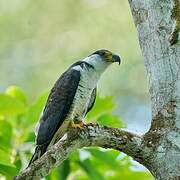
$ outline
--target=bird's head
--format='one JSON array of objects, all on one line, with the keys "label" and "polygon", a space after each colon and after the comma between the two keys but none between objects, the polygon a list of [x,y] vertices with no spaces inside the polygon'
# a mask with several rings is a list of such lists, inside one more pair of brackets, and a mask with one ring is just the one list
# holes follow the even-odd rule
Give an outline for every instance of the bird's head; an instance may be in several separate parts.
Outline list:
[{"label": "bird's head", "polygon": [[114,54],[108,50],[104,50],[104,49],[96,51],[90,55],[86,58],[83,60],[89,63],[91,65],[96,69],[106,69],[106,67],[107,67],[111,64],[117,62],[120,66],[121,61],[120,57],[118,55]]},{"label": "bird's head", "polygon": [[106,63],[111,63],[118,62],[120,66],[120,64],[121,60],[119,56],[115,54],[114,54],[108,50],[105,50],[104,49],[96,51],[89,56],[92,56],[94,55],[99,56],[99,60],[102,61],[104,61]]}]

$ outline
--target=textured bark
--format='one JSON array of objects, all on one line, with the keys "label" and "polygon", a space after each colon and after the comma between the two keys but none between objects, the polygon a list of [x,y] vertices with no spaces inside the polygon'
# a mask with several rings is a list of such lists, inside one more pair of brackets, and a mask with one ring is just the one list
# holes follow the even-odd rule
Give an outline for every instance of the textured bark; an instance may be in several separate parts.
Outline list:
[{"label": "textured bark", "polygon": [[48,151],[39,159],[33,163],[30,167],[24,170],[21,174],[14,178],[14,180],[30,180],[39,179],[48,175],[51,169],[64,161],[70,154],[70,153],[79,148],[90,146],[98,146],[106,148],[111,148],[119,150],[141,161],[144,154],[144,150],[141,145],[143,140],[137,135],[121,130],[113,128],[103,127],[96,125],[90,124],[85,126],[82,130],[76,129],[72,129],[68,132],[66,137],[62,139],[58,142]]},{"label": "textured bark", "polygon": [[166,180],[167,179],[180,179],[180,45],[179,41],[180,21],[180,0],[148,0],[144,1],[140,0],[129,0],[130,5],[135,24],[138,32],[140,45],[144,58],[149,80],[149,86],[152,105],[152,115],[153,113],[151,129],[144,135],[144,145],[150,148],[150,154],[149,160],[145,165],[152,173],[156,179]]},{"label": "textured bark", "polygon": [[77,130],[71,129],[67,134],[67,138],[58,142],[46,153],[42,157],[36,161],[27,169],[22,172],[15,178],[16,180],[25,179],[37,179],[46,176],[52,168],[63,162],[69,155],[72,151],[85,146],[100,146],[106,148],[112,148],[124,152],[148,168],[157,180],[161,180],[180,179],[180,41],[179,33],[180,29],[180,0],[129,0],[130,5],[135,24],[139,35],[139,40],[145,63],[149,80],[149,87],[152,104],[152,122],[150,130],[142,137],[119,129],[103,127],[96,125],[88,125],[82,130]]}]

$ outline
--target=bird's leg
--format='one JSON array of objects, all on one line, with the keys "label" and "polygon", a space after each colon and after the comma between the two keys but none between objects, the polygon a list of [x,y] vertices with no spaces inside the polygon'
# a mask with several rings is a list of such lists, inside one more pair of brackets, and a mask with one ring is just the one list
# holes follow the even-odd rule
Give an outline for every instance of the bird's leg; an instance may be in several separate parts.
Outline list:
[{"label": "bird's leg", "polygon": [[89,123],[93,125],[97,125],[97,121],[95,120],[93,120]]},{"label": "bird's leg", "polygon": [[76,128],[83,129],[84,125],[83,121],[79,121],[75,120],[76,121],[72,120],[71,121],[71,126],[72,128]]}]

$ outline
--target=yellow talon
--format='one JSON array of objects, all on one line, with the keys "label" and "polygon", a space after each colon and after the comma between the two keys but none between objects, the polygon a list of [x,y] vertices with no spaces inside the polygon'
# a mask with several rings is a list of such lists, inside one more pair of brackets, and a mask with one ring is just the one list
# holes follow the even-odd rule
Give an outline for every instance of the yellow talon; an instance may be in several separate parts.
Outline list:
[{"label": "yellow talon", "polygon": [[81,121],[80,123],[74,123],[74,121],[71,122],[71,127],[74,128],[76,128],[83,129],[84,125],[85,124]]}]

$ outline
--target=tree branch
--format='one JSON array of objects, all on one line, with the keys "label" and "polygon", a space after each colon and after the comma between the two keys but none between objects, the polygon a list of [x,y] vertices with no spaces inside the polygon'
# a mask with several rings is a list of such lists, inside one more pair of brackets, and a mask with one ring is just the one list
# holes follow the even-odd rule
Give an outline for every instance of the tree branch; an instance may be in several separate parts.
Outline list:
[{"label": "tree branch", "polygon": [[123,130],[115,128],[104,127],[97,125],[91,124],[87,124],[89,125],[85,125],[83,129],[70,129],[67,133],[66,137],[63,138],[59,141],[46,152],[43,156],[33,163],[32,163],[30,167],[21,172],[19,175],[14,178],[14,180],[22,180],[39,179],[48,175],[51,169],[62,163],[73,151],[79,148],[90,146],[99,146],[105,148],[112,148],[123,152],[129,155],[135,159],[140,162],[142,160],[144,148],[142,146],[142,138],[139,136]]}]

